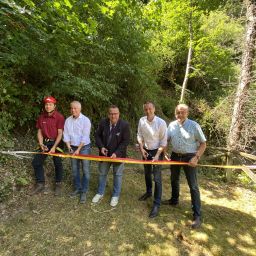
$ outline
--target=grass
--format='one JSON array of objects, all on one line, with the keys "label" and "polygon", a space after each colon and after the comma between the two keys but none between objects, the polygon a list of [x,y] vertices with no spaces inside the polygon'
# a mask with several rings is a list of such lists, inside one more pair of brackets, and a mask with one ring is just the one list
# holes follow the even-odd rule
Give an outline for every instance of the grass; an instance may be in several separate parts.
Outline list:
[{"label": "grass", "polygon": [[[87,196],[86,204],[82,205],[78,203],[78,199],[70,199],[67,194],[71,191],[70,176],[66,176],[65,181],[64,196],[55,198],[52,193],[45,195],[30,196],[19,191],[7,206],[1,205],[0,238],[0,256],[15,255],[70,255],[112,256],[127,255],[158,255],[162,256],[177,255],[191,256],[214,255],[256,255],[256,193],[247,189],[211,180],[203,176],[199,177],[201,192],[204,225],[198,230],[192,230],[189,225],[191,217],[190,198],[188,187],[183,175],[181,186],[181,202],[178,207],[162,206],[158,217],[154,219],[149,219],[148,215],[152,205],[152,201],[141,202],[136,199],[145,191],[143,170],[141,166],[126,165],[120,202],[116,208],[111,208],[109,204],[110,200],[113,179],[111,173],[105,195],[100,204],[93,206],[91,200],[97,190],[97,164],[92,163],[90,189]],[[170,192],[169,170],[164,169],[163,174],[163,199],[169,198]],[[65,169],[69,172],[69,165]],[[47,179],[51,181],[52,177]]]}]

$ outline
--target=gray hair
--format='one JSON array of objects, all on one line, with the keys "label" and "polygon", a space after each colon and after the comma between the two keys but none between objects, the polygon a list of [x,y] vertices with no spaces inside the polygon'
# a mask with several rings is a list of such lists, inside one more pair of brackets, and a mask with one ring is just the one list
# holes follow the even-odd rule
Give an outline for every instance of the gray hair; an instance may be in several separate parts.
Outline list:
[{"label": "gray hair", "polygon": [[75,105],[79,107],[81,110],[82,107],[80,102],[78,101],[73,101],[69,104],[71,105]]},{"label": "gray hair", "polygon": [[188,111],[189,109],[188,105],[184,104],[178,104],[175,109],[175,110],[180,109],[184,109]]}]

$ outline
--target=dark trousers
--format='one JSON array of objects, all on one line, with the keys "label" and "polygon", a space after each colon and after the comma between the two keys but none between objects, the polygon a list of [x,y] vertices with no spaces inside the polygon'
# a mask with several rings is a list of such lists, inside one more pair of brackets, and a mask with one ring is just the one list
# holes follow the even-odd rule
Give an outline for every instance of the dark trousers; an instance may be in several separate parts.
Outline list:
[{"label": "dark trousers", "polygon": [[[155,184],[154,195],[154,205],[159,206],[160,206],[161,202],[162,190],[162,183],[161,170],[161,166],[159,165],[152,165],[146,164],[148,165],[144,165],[145,181],[146,185],[146,189],[147,193],[152,194],[152,173],[153,175]],[[152,156],[153,158],[157,152],[157,148],[156,150],[145,150],[147,151],[149,155],[148,154],[147,160],[152,160]],[[162,159],[163,158],[161,154],[160,159]]]},{"label": "dark trousers", "polygon": [[[37,183],[45,183],[44,169],[43,166],[44,162],[47,157],[47,155],[41,154],[36,154],[32,162],[32,165],[34,169],[36,180]],[[60,182],[62,181],[63,171],[62,161],[60,157],[55,157],[54,155],[53,160],[55,168],[55,182]],[[44,143],[48,148],[50,150],[54,144],[54,141],[52,141]]]},{"label": "dark trousers", "polygon": [[[171,182],[172,192],[171,201],[174,203],[178,203],[179,199],[179,194],[180,188],[179,184],[180,178],[180,174],[181,168],[183,168],[185,173],[186,178],[190,189],[191,199],[193,214],[195,216],[201,216],[201,206],[200,193],[198,184],[197,179],[197,169],[198,168],[185,165],[184,166],[178,165],[172,165],[170,166],[171,172]],[[172,152],[171,159],[175,161],[189,162],[190,160],[195,154],[188,154],[182,155],[182,156]]]}]

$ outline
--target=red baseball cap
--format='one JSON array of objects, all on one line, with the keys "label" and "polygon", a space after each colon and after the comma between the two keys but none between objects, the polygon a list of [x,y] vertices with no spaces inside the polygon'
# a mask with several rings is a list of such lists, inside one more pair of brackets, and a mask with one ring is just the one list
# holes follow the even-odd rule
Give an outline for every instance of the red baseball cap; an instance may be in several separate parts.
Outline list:
[{"label": "red baseball cap", "polygon": [[56,102],[57,102],[55,98],[51,96],[46,96],[43,101],[45,103],[52,103],[56,104]]}]

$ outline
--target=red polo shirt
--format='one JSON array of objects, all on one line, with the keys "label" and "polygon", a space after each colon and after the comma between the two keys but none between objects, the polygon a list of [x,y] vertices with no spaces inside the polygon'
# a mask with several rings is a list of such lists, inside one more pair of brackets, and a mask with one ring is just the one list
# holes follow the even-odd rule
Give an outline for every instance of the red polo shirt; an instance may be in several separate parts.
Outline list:
[{"label": "red polo shirt", "polygon": [[36,124],[36,128],[41,130],[44,138],[53,139],[55,140],[57,137],[58,133],[58,129],[64,129],[64,122],[65,120],[63,116],[59,112],[55,110],[51,116],[49,116],[47,112],[43,112],[39,117]]}]

